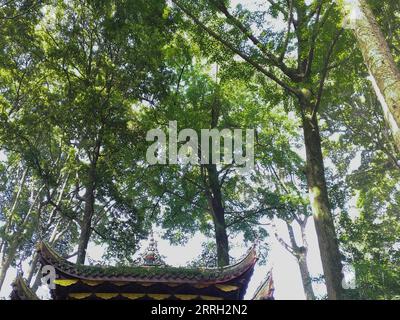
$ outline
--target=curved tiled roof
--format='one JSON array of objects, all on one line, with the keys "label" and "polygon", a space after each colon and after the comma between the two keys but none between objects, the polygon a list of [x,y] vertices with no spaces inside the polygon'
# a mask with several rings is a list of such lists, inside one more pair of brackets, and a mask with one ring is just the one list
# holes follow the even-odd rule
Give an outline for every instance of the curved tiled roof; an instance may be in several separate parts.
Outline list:
[{"label": "curved tiled roof", "polygon": [[31,289],[23,278],[22,275],[18,275],[16,279],[13,281],[12,286],[12,291],[10,295],[10,299],[13,300],[40,300],[32,289]]},{"label": "curved tiled roof", "polygon": [[252,300],[274,300],[274,289],[275,291],[272,273],[272,269],[267,275],[266,279],[262,282],[256,290]]},{"label": "curved tiled roof", "polygon": [[238,262],[228,266],[217,268],[191,268],[163,266],[91,266],[76,264],[70,262],[63,258],[48,245],[42,241],[37,248],[40,255],[42,264],[48,264],[54,266],[59,272],[69,278],[73,278],[85,280],[119,281],[138,282],[155,282],[194,283],[211,284],[222,283],[239,278],[248,271],[252,271],[257,260],[256,252],[254,247],[249,250],[245,257]]}]

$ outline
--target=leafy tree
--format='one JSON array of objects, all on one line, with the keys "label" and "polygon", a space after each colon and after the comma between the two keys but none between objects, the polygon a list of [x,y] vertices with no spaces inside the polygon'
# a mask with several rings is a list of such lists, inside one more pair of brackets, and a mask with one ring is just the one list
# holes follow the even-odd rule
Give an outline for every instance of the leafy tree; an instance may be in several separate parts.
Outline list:
[{"label": "leafy tree", "polygon": [[[235,164],[205,165],[195,166],[188,164],[148,167],[149,172],[147,181],[153,191],[156,204],[162,207],[161,216],[156,218],[166,231],[166,237],[172,241],[182,243],[188,236],[198,230],[216,239],[216,257],[219,265],[227,265],[229,260],[229,239],[241,233],[244,234],[246,240],[254,241],[258,236],[261,240],[265,235],[262,220],[277,213],[279,208],[284,213],[285,200],[268,188],[274,189],[271,177],[264,174],[272,164],[280,168],[285,168],[294,174],[303,170],[302,163],[296,153],[291,150],[289,139],[294,140],[297,135],[294,122],[287,119],[283,105],[269,101],[270,95],[261,97],[255,82],[264,81],[249,71],[247,79],[238,79],[231,69],[224,69],[215,64],[211,67],[196,50],[196,45],[176,46],[183,42],[183,35],[177,34],[175,41],[167,50],[171,57],[170,65],[174,67],[170,98],[159,105],[154,105],[154,112],[148,111],[141,123],[148,123],[151,129],[155,123],[166,131],[169,120],[177,120],[178,129],[194,128],[200,138],[200,130],[206,128],[228,129],[257,127],[256,155],[256,171],[248,175],[239,175],[235,173]],[[161,176],[162,185],[158,184]]]},{"label": "leafy tree", "polygon": [[[238,57],[249,66],[275,83],[277,90],[281,90],[282,96],[289,95],[292,109],[302,121],[306,154],[306,172],[310,201],[317,232],[329,299],[339,299],[342,293],[341,278],[341,260],[329,200],[322,154],[318,120],[318,114],[325,109],[328,102],[324,92],[330,71],[343,61],[345,46],[352,47],[340,26],[341,20],[339,9],[336,4],[325,1],[313,1],[309,3],[302,1],[273,1],[266,12],[251,12],[240,6],[233,10],[226,1],[204,1],[193,3],[189,1],[174,0],[173,2],[194,24],[193,36],[211,57],[228,63]],[[280,15],[287,27],[282,30],[272,30],[266,21],[266,17],[275,19]]]},{"label": "leafy tree", "polygon": [[[356,279],[356,289],[349,292],[349,297],[360,299],[386,299],[395,298],[399,291],[397,275],[399,233],[398,232],[399,224],[398,215],[399,195],[398,190],[399,172],[398,153],[383,114],[378,107],[380,102],[376,98],[372,88],[364,78],[357,89],[359,93],[349,92],[348,102],[334,112],[328,114],[328,130],[331,134],[335,133],[339,138],[327,141],[330,156],[337,169],[337,174],[332,180],[344,195],[340,206],[343,212],[340,221],[340,237],[345,249],[347,263],[354,267]],[[352,161],[359,156],[362,164],[357,168],[350,171]],[[351,209],[352,198],[356,201],[355,208]]]},{"label": "leafy tree", "polygon": [[[28,260],[30,267],[26,274],[34,291],[40,284],[40,272],[34,244],[45,239],[68,259],[77,256],[77,263],[84,263],[89,241],[105,247],[104,261],[118,263],[134,263],[133,254],[153,223],[161,226],[171,243],[184,244],[192,235],[200,233],[207,236],[202,253],[192,264],[198,266],[225,266],[233,261],[230,251],[237,238],[262,243],[263,249],[268,247],[268,226],[278,218],[286,223],[288,239],[274,231],[275,238],[296,258],[307,299],[315,299],[307,262],[308,246],[305,226],[311,215],[315,223],[329,298],[396,299],[399,295],[399,154],[396,118],[396,85],[400,41],[398,1],[359,1],[361,17],[352,24],[353,32],[342,27],[345,18],[342,3],[323,0],[268,0],[268,5],[253,10],[240,3],[235,8],[226,0],[155,0],[71,1],[57,0],[0,2],[0,288],[10,267],[19,269]],[[201,149],[187,148],[177,164],[150,165],[146,159],[149,143],[145,141],[148,131],[157,127],[167,131],[170,121],[177,121],[177,130],[192,128],[201,141],[201,129],[255,129],[254,166],[250,172],[238,174],[238,163],[226,162],[224,139],[219,147],[223,156],[220,164],[193,163],[181,161],[186,156],[201,160]],[[354,266],[357,288],[342,292],[342,264]],[[190,138],[179,142],[178,149],[193,142]],[[368,81],[370,72],[375,80],[372,87]]]}]

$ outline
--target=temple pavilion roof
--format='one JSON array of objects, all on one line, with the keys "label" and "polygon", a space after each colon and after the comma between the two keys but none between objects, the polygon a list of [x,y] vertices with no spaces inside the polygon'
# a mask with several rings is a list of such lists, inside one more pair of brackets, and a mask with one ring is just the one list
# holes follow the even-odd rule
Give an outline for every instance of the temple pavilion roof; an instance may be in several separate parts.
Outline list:
[{"label": "temple pavilion roof", "polygon": [[12,290],[10,295],[10,299],[13,300],[39,300],[39,299],[33,290],[28,286],[26,282],[23,278],[21,274],[18,274],[15,280],[13,281],[12,286]]},{"label": "temple pavilion roof", "polygon": [[154,300],[197,300],[206,299],[222,300],[226,299],[239,300],[243,299],[257,259],[255,248],[251,248],[243,258],[235,264],[218,268],[192,268],[167,266],[160,259],[154,243],[150,242],[150,248],[144,256],[143,264],[132,266],[109,266],[97,265],[93,266],[76,264],[69,261],[62,257],[52,248],[42,241],[38,246],[38,250],[42,266],[49,265],[54,266],[57,276],[55,282],[56,288],[51,290],[52,298],[57,300],[72,299],[104,299],[133,300],[139,299]]},{"label": "temple pavilion roof", "polygon": [[253,300],[274,300],[274,291],[275,291],[273,278],[272,275],[272,271],[270,271],[267,276],[264,280],[259,286],[256,290],[252,299]]}]

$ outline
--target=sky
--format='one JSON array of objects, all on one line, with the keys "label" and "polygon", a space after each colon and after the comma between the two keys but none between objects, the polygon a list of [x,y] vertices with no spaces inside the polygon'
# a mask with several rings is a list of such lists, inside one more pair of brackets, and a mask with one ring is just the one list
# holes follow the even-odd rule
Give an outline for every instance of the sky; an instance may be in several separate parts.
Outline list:
[{"label": "sky", "polygon": [[[255,271],[249,285],[245,298],[250,299],[259,285],[266,277],[268,272],[272,270],[275,287],[275,299],[280,300],[300,300],[305,299],[299,268],[297,262],[293,256],[285,250],[281,244],[272,236],[267,239],[270,246],[268,257],[265,265],[256,265]],[[155,229],[155,236],[160,254],[166,257],[165,261],[168,265],[175,266],[183,266],[199,256],[202,250],[201,245],[206,239],[202,235],[198,234],[191,238],[185,246],[171,246],[167,240],[163,240],[160,236],[163,231]],[[322,268],[313,220],[309,219],[307,226],[306,233],[309,244],[309,250],[308,263],[311,276],[316,277],[322,274]],[[11,290],[11,282],[15,279],[16,273],[15,268],[10,268],[7,274],[6,280],[0,293],[0,298],[7,298]],[[232,0],[233,7],[239,3],[248,8],[253,9],[258,9],[262,6],[266,6],[266,1],[252,0]],[[244,243],[239,239],[232,239],[233,248],[230,253],[233,257],[238,258],[247,252],[248,248],[238,244]],[[100,261],[104,249],[91,243],[88,249],[88,256],[92,259]],[[276,224],[279,235],[288,242],[286,228],[282,221],[276,220]],[[322,297],[326,292],[324,285],[314,284],[314,289],[317,296]],[[38,291],[38,295],[44,298],[48,297],[48,291],[46,287],[42,286]],[[351,170],[356,169],[360,165],[360,160],[358,155],[351,165]],[[28,269],[28,263],[24,262],[22,267],[26,273]],[[278,22],[273,26],[277,28],[286,25]],[[355,207],[352,211],[355,216],[357,213]],[[296,236],[299,236],[299,230],[295,229]],[[146,247],[147,244],[145,240],[141,247]],[[350,3],[354,3],[356,1],[350,0],[346,0]],[[332,167],[328,162],[327,167]]]}]

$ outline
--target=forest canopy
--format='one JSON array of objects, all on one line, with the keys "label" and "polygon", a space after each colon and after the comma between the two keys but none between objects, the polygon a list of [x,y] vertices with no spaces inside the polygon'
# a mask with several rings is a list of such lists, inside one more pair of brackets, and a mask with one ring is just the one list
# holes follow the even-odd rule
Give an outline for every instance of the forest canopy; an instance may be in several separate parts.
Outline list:
[{"label": "forest canopy", "polygon": [[[173,245],[186,245],[190,239],[201,235],[203,252],[189,266],[222,267],[234,263],[231,251],[240,238],[246,248],[258,243],[262,263],[269,260],[269,248],[274,241],[287,251],[296,263],[306,299],[400,299],[400,2],[396,0],[269,0],[265,1],[193,0],[0,0],[0,290],[6,292],[7,276],[13,270],[21,271],[34,292],[40,287],[41,272],[35,245],[43,240],[66,258],[78,264],[90,264],[88,257],[90,245],[104,248],[101,264],[135,265],[135,256],[154,229],[160,230],[160,236]],[[318,279],[309,271],[310,225],[316,237],[322,273]],[[355,286],[347,286],[344,279],[348,267],[354,271]],[[316,292],[317,283],[324,284],[324,295]]]}]

